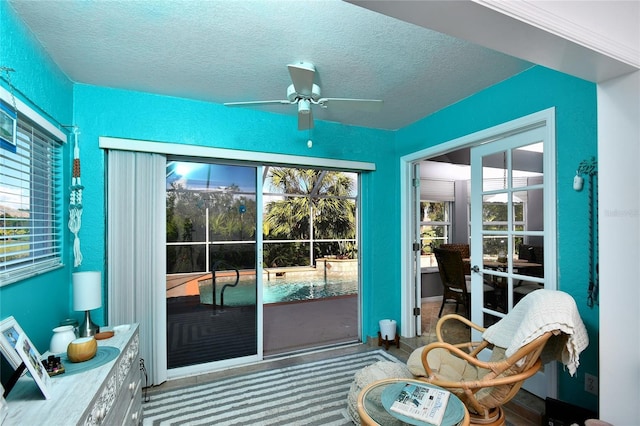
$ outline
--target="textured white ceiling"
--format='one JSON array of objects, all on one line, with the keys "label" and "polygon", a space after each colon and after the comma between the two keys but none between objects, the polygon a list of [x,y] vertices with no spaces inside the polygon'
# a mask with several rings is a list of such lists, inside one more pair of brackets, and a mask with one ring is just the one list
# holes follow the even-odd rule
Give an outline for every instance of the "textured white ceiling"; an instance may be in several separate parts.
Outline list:
[{"label": "textured white ceiling", "polygon": [[[290,79],[286,65],[298,61],[312,62],[316,67],[316,84],[320,85],[323,97],[371,98],[384,100],[382,111],[375,113],[313,109],[315,119],[381,129],[398,129],[530,67],[530,63],[338,0],[262,0],[258,1],[202,0],[34,0],[9,0],[10,4],[63,71],[75,82],[140,91],[220,103],[238,101],[285,99]],[[294,106],[275,105],[256,109],[293,115],[298,112]]]}]

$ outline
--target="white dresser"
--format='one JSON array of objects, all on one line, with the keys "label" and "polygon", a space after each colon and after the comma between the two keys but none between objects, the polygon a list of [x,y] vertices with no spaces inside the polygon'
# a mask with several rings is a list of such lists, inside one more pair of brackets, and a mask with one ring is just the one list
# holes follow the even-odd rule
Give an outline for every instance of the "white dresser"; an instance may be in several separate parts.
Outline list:
[{"label": "white dresser", "polygon": [[140,425],[142,420],[141,374],[139,364],[139,347],[138,324],[127,326],[119,326],[115,335],[108,339],[98,341],[98,346],[110,346],[118,348],[120,352],[114,359],[87,371],[68,375],[66,373],[51,378],[49,387],[51,398],[46,400],[34,382],[29,376],[23,376],[16,384],[6,399],[8,403],[8,413],[2,425]]}]

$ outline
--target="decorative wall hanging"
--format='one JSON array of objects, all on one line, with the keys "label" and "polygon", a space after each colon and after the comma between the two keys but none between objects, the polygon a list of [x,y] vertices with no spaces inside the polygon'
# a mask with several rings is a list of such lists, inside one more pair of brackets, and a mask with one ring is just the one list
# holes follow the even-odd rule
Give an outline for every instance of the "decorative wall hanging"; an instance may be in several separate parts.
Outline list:
[{"label": "decorative wall hanging", "polygon": [[79,132],[78,128],[74,126],[73,130],[74,136],[74,151],[72,177],[72,181],[70,189],[69,220],[68,225],[70,230],[74,235],[73,249],[74,257],[74,267],[80,266],[83,258],[80,248],[80,240],[78,234],[81,227],[81,220],[83,208],[82,203],[82,195],[84,187],[81,183],[81,174],[79,152],[78,138]]},{"label": "decorative wall hanging", "polygon": [[584,184],[583,174],[588,177],[588,186],[589,226],[589,280],[587,306],[592,307],[598,303],[598,294],[599,290],[598,277],[598,263],[596,257],[598,244],[597,229],[596,200],[594,182],[594,178],[597,174],[597,163],[594,157],[585,160],[580,163],[573,181],[573,188],[577,191],[582,191]]}]

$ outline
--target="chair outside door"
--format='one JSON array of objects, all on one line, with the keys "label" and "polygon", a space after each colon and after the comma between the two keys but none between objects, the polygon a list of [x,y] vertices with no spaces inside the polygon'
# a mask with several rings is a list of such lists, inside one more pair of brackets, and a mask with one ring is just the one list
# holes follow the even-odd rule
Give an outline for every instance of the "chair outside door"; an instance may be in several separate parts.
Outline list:
[{"label": "chair outside door", "polygon": [[438,317],[441,317],[445,302],[456,302],[456,314],[458,311],[458,307],[461,303],[465,310],[465,314],[468,318],[470,314],[470,295],[468,286],[465,277],[464,265],[461,253],[456,250],[446,250],[434,247],[433,251],[436,258],[443,287],[443,298]]}]

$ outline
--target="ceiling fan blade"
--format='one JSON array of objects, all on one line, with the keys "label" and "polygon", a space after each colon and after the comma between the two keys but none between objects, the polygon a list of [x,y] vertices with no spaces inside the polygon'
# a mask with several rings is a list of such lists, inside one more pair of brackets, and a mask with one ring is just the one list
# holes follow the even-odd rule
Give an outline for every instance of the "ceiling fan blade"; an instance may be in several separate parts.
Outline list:
[{"label": "ceiling fan blade", "polygon": [[306,130],[311,129],[314,127],[314,123],[312,111],[310,108],[307,113],[299,112],[298,115],[298,130]]},{"label": "ceiling fan blade", "polygon": [[337,98],[322,98],[317,101],[323,108],[340,109],[357,109],[362,111],[373,112],[379,111],[382,108],[383,102],[382,100],[365,99]]},{"label": "ceiling fan blade", "polygon": [[232,102],[224,103],[224,106],[228,106],[232,107],[241,106],[239,107],[246,106],[255,106],[271,104],[283,104],[290,105],[293,103],[287,100],[268,100],[266,101],[256,101],[236,102]]},{"label": "ceiling fan blade", "polygon": [[289,64],[288,67],[292,82],[297,93],[303,96],[311,96],[312,92],[315,73],[315,67],[311,64],[302,62],[298,64]]}]

